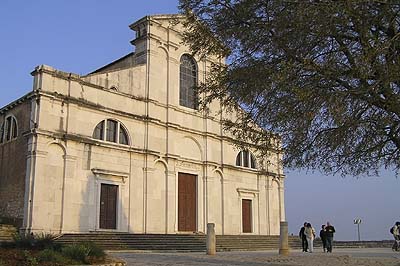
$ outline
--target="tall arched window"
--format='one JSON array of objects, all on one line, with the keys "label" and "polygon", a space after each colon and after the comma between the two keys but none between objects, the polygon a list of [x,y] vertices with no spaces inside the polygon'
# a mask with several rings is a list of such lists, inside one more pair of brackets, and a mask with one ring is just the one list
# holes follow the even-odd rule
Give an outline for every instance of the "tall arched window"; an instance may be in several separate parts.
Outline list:
[{"label": "tall arched window", "polygon": [[17,120],[12,116],[7,116],[0,129],[0,143],[8,142],[9,141],[13,139],[17,138],[18,134],[18,129]]},{"label": "tall arched window", "polygon": [[196,90],[197,80],[197,66],[195,60],[189,55],[183,54],[180,60],[180,105],[194,109],[197,109],[198,105],[198,95]]},{"label": "tall arched window", "polygon": [[95,128],[93,134],[93,138],[106,141],[117,143],[121,144],[128,145],[128,135],[126,130],[124,126],[119,122],[115,120],[109,119],[108,119],[101,121]]},{"label": "tall arched window", "polygon": [[255,158],[253,154],[247,150],[245,150],[239,152],[236,158],[236,166],[246,167],[249,168],[256,169],[257,167]]}]

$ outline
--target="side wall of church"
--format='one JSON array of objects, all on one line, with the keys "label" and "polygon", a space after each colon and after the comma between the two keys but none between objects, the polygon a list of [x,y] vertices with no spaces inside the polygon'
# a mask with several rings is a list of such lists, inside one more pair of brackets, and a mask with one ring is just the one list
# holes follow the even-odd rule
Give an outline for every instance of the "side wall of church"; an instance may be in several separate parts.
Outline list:
[{"label": "side wall of church", "polygon": [[0,116],[0,128],[7,116],[13,116],[17,124],[18,134],[17,138],[0,143],[0,218],[10,218],[15,221],[17,225],[23,224],[22,223],[24,204],[25,176],[26,171],[27,145],[27,137],[23,135],[29,130],[30,113],[31,107],[30,100],[25,100],[24,102],[16,104],[15,106],[3,110]]}]

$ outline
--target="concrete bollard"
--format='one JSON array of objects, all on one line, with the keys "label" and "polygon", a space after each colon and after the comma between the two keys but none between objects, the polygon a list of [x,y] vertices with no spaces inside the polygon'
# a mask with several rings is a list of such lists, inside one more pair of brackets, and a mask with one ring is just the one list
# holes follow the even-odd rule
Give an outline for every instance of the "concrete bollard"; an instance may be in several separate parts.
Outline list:
[{"label": "concrete bollard", "polygon": [[289,251],[288,234],[288,222],[282,221],[280,223],[280,243],[279,254],[282,255],[289,255]]},{"label": "concrete bollard", "polygon": [[206,246],[207,250],[207,255],[215,255],[216,253],[216,243],[215,228],[215,224],[213,223],[208,223],[207,226]]}]

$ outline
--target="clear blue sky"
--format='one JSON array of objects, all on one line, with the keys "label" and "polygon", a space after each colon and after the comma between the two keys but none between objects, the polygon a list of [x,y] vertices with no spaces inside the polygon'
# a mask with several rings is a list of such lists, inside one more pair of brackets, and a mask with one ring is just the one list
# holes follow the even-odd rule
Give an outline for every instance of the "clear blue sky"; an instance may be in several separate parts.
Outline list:
[{"label": "clear blue sky", "polygon": [[[46,64],[67,72],[86,74],[132,51],[132,45],[128,42],[134,38],[133,32],[128,28],[129,24],[146,15],[176,13],[178,0],[150,0],[146,1],[124,0],[115,1],[97,0],[37,0],[33,1],[19,0],[2,0],[0,7],[0,106],[3,106],[30,91],[32,87],[32,80],[30,73],[37,65]],[[380,177],[356,179],[352,177],[328,176],[286,170],[286,211],[290,233],[298,233],[299,228],[305,220],[311,222],[316,229],[329,220],[337,229],[336,239],[353,240],[357,238],[356,229],[352,219],[361,218],[361,238],[366,240],[379,239],[391,239],[389,228],[395,220],[400,220],[399,199],[400,181],[389,171],[382,173]]]}]

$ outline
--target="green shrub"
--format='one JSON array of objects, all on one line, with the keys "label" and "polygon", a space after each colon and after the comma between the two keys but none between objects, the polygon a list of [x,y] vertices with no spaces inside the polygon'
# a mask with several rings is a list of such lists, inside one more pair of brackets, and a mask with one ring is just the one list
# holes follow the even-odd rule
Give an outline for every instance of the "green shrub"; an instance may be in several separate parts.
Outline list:
[{"label": "green shrub", "polygon": [[24,258],[25,261],[27,266],[38,266],[39,264],[37,260],[34,256],[31,255],[29,251],[25,250],[23,254]]},{"label": "green shrub", "polygon": [[90,248],[82,244],[72,244],[74,245],[69,245],[62,248],[61,250],[61,254],[66,257],[77,261],[80,262],[87,263],[87,260],[90,252]]},{"label": "green shrub", "polygon": [[40,262],[51,262],[55,264],[68,265],[72,265],[82,263],[68,258],[64,257],[61,253],[51,249],[45,249],[39,253],[37,257]]},{"label": "green shrub", "polygon": [[[0,247],[3,248],[7,248],[7,249],[11,248],[15,248],[16,246],[15,242],[0,242]],[[1,263],[0,265],[1,266]]]},{"label": "green shrub", "polygon": [[41,233],[39,234],[15,234],[13,237],[14,241],[14,245],[18,248],[27,249],[37,249],[41,250],[46,249],[52,248],[50,249],[60,250],[62,246],[54,241],[55,235],[47,233]]},{"label": "green shrub", "polygon": [[106,255],[103,249],[93,242],[85,242],[81,244],[89,249],[89,255],[87,256],[99,258],[104,258]]},{"label": "green shrub", "polygon": [[61,249],[61,245],[58,243],[57,243],[54,241],[55,235],[54,235],[50,233],[42,233],[34,235],[35,242],[34,240],[34,246],[38,249],[42,250],[43,249],[52,249],[59,250]]},{"label": "green shrub", "polygon": [[34,246],[35,242],[35,239],[33,235],[29,234],[14,234],[13,237],[15,245],[18,248],[26,249],[30,249]]}]

